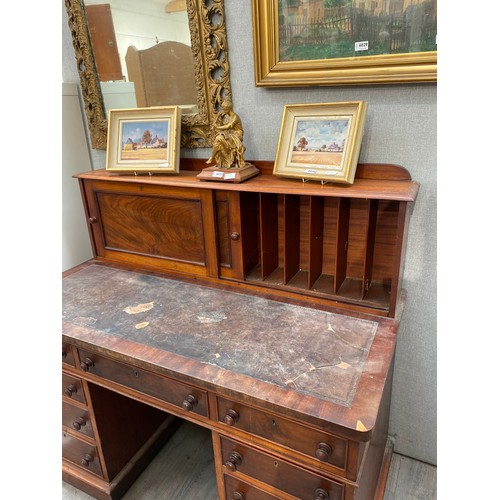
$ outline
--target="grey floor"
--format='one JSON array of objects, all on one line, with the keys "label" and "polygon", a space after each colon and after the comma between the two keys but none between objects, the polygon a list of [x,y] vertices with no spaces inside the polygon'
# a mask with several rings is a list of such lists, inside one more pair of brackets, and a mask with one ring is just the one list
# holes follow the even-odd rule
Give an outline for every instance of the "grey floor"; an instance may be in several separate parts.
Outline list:
[{"label": "grey floor", "polygon": [[[163,499],[172,500],[188,498],[192,500],[217,500],[215,472],[210,431],[206,429],[186,421],[174,435],[123,497],[124,500],[152,500]],[[432,466],[394,453],[392,461],[384,500],[433,500],[437,498],[437,468]],[[94,498],[62,482],[62,500],[89,500]]]}]

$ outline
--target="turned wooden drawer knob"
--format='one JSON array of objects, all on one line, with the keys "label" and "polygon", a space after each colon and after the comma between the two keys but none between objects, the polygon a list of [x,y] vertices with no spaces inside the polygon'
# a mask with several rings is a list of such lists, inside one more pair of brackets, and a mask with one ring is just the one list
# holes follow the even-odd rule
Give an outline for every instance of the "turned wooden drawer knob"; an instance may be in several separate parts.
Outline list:
[{"label": "turned wooden drawer knob", "polygon": [[81,463],[83,466],[88,467],[90,463],[94,460],[94,458],[93,456],[89,454],[85,454],[81,461]]},{"label": "turned wooden drawer knob", "polygon": [[234,451],[232,451],[228,459],[225,463],[225,465],[228,469],[232,471],[236,471],[238,466],[242,464],[242,458],[240,454]]},{"label": "turned wooden drawer knob", "polygon": [[246,500],[246,498],[244,494],[238,491],[234,491],[232,495],[232,500]]},{"label": "turned wooden drawer knob", "polygon": [[71,384],[72,385],[67,386],[64,391],[65,395],[69,397],[72,397],[73,394],[77,393],[77,388],[75,385]]},{"label": "turned wooden drawer knob", "polygon": [[182,404],[182,407],[187,411],[192,411],[198,402],[195,396],[191,395],[188,395],[184,400]]},{"label": "turned wooden drawer knob", "polygon": [[327,444],[322,442],[318,444],[315,454],[316,458],[320,460],[321,461],[326,462],[330,456],[332,452],[332,451],[331,447]]},{"label": "turned wooden drawer knob", "polygon": [[224,423],[230,426],[236,425],[234,424],[237,423],[239,419],[239,415],[235,410],[231,409],[228,409],[223,419]]},{"label": "turned wooden drawer knob", "polygon": [[329,494],[324,490],[320,488],[317,488],[315,492],[315,499],[313,500],[328,500],[329,498]]},{"label": "turned wooden drawer knob", "polygon": [[72,426],[75,430],[80,430],[82,426],[85,426],[86,424],[86,420],[82,417],[78,417],[73,421]]},{"label": "turned wooden drawer knob", "polygon": [[80,366],[83,371],[88,371],[89,369],[90,368],[94,366],[94,363],[92,359],[87,357],[85,360],[80,363]]},{"label": "turned wooden drawer knob", "polygon": [[235,241],[239,240],[240,236],[240,233],[236,232],[232,232],[230,235],[231,240]]},{"label": "turned wooden drawer knob", "polygon": [[97,221],[97,218],[95,216],[90,216],[92,217],[89,217],[88,221],[91,225],[92,224]]}]

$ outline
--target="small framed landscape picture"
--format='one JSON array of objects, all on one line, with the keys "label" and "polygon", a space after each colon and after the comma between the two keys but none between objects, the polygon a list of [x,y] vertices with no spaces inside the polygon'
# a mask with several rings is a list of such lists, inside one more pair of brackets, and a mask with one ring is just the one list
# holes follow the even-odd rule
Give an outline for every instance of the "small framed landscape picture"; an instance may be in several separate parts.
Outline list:
[{"label": "small framed landscape picture", "polygon": [[291,105],[285,105],[282,121],[280,135],[273,174],[279,176],[318,180],[324,182],[329,182],[349,184],[353,183],[363,136],[367,107],[367,103],[363,101],[346,102]]},{"label": "small framed landscape picture", "polygon": [[115,109],[109,110],[106,164],[106,170],[113,172],[133,174],[150,173],[162,173],[175,174],[179,172],[179,160],[181,128],[181,112],[177,106],[163,106],[157,107],[130,109]]}]

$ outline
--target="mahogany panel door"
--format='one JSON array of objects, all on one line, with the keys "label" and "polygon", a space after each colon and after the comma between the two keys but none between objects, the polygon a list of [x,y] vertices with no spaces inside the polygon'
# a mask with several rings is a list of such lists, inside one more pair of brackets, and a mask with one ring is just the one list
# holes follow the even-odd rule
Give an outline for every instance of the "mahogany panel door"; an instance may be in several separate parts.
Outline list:
[{"label": "mahogany panel door", "polygon": [[141,267],[206,276],[217,276],[218,272],[216,236],[212,191],[199,189],[169,188],[148,185],[91,181],[85,181],[84,188],[89,228],[96,257],[109,261],[119,262]]}]

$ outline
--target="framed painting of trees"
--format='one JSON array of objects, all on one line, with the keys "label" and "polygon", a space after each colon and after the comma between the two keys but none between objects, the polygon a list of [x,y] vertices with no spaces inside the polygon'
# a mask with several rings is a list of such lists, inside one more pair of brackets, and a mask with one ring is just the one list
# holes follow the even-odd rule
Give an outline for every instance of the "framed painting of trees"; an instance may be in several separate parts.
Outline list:
[{"label": "framed painting of trees", "polygon": [[106,161],[106,170],[113,172],[133,174],[146,173],[163,173],[170,174],[179,172],[181,111],[177,106],[156,107],[127,109],[115,109],[109,110]]},{"label": "framed painting of trees", "polygon": [[304,180],[318,180],[323,183],[327,182],[353,184],[363,135],[367,108],[367,102],[361,101],[330,103],[285,105],[284,110],[276,158],[273,174],[279,176],[300,178]]},{"label": "framed painting of trees", "polygon": [[252,4],[254,43],[255,81],[257,86],[349,85],[354,84],[375,84],[417,82],[435,82],[437,78],[437,0],[255,0]]}]

